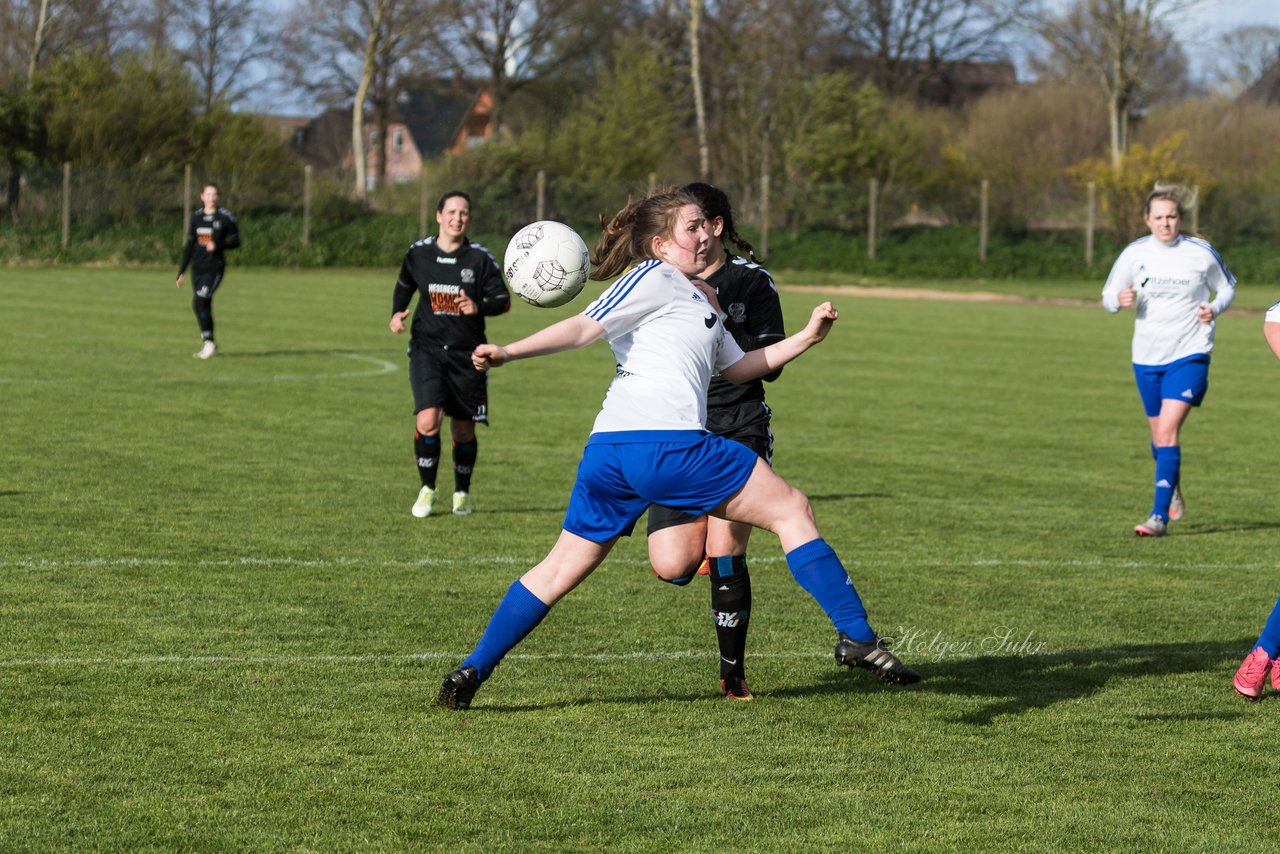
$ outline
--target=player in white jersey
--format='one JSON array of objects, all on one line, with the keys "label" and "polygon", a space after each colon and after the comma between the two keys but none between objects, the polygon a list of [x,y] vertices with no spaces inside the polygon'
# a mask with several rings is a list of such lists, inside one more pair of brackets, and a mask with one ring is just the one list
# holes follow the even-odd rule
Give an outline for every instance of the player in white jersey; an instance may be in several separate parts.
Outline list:
[{"label": "player in white jersey", "polygon": [[[1269,674],[1273,691],[1280,691],[1280,663],[1276,660],[1280,653],[1280,598],[1275,604],[1253,649],[1238,668],[1233,680],[1234,689],[1248,700],[1258,700]],[[1263,323],[1264,335],[1273,353],[1280,359],[1280,302],[1276,302],[1267,312]]]},{"label": "player in white jersey", "polygon": [[743,382],[776,370],[824,339],[838,315],[829,302],[816,306],[803,331],[745,355],[724,326],[714,291],[704,283],[691,281],[681,270],[705,266],[710,234],[705,216],[691,195],[679,190],[652,193],[621,210],[606,227],[596,247],[594,279],[610,279],[629,264],[636,264],[581,313],[504,347],[484,343],[473,350],[474,366],[483,371],[516,360],[574,349],[603,338],[609,342],[618,368],[585,448],[559,538],[546,557],[510,586],[473,651],[445,678],[436,703],[464,710],[503,657],[544,618],[552,606],[591,573],[652,503],[738,521],[773,531],[779,538],[794,578],[819,602],[838,631],[849,665],[866,668],[893,684],[918,682],[920,675],[900,662],[870,628],[862,602],[840,561],[818,531],[807,497],[782,479],[751,448],[705,431],[707,385],[715,371],[731,382]]},{"label": "player in white jersey", "polygon": [[1182,217],[1181,188],[1158,188],[1146,198],[1143,217],[1152,234],[1127,245],[1114,264],[1102,294],[1102,304],[1110,313],[1134,307],[1136,316],[1132,347],[1133,370],[1150,428],[1152,454],[1155,461],[1155,487],[1152,507],[1147,519],[1132,529],[1140,536],[1163,536],[1170,521],[1182,518],[1184,507],[1180,485],[1181,452],[1180,431],[1192,408],[1200,405],[1207,390],[1208,371],[1214,340],[1214,319],[1229,307],[1234,297],[1236,278],[1210,243],[1179,231]]}]

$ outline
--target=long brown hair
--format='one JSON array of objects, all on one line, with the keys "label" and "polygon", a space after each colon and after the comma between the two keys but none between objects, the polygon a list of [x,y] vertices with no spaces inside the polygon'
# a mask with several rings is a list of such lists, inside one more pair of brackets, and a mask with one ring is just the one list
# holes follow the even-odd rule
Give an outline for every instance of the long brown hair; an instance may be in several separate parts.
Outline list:
[{"label": "long brown hair", "polygon": [[597,280],[611,279],[633,262],[652,257],[652,238],[656,235],[670,235],[674,228],[679,210],[688,205],[698,205],[698,200],[685,190],[667,187],[653,190],[641,199],[630,201],[607,222],[601,215],[602,233],[592,253],[593,271],[590,278]]}]

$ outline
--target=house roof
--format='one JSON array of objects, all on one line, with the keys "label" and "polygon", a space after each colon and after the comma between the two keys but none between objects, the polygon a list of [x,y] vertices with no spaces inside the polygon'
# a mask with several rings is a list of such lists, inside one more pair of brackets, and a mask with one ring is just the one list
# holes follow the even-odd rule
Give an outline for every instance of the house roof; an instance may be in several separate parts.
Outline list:
[{"label": "house roof", "polygon": [[395,102],[392,113],[393,120],[397,118],[405,124],[413,138],[423,159],[439,156],[451,147],[463,123],[479,97],[479,93],[450,88],[433,90],[423,89],[413,89],[402,92]]}]

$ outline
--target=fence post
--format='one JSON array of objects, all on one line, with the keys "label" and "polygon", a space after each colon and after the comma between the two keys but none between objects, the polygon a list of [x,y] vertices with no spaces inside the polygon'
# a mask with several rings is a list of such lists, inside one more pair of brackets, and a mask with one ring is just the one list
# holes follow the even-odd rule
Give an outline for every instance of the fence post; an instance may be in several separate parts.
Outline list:
[{"label": "fence post", "polygon": [[64,162],[63,167],[62,205],[61,216],[61,243],[63,250],[69,247],[70,197],[70,188],[71,166],[70,162]]},{"label": "fence post", "polygon": [[989,180],[983,179],[980,186],[980,226],[979,259],[984,263],[987,259],[989,217]]},{"label": "fence post", "polygon": [[869,194],[868,209],[868,237],[867,252],[868,260],[874,261],[876,254],[876,245],[878,194],[878,180],[872,177],[869,181],[868,190]]},{"label": "fence post", "polygon": [[1096,220],[1096,182],[1090,181],[1087,185],[1087,198],[1085,244],[1085,262],[1087,266],[1093,266],[1094,260],[1094,239]]},{"label": "fence post", "polygon": [[312,168],[311,164],[305,164],[304,169],[302,244],[303,249],[309,248],[309,242],[311,211],[312,173]]},{"label": "fence post", "polygon": [[761,258],[768,258],[768,241],[770,221],[770,176],[767,172],[762,175],[761,182],[761,222],[760,226],[761,242]]},{"label": "fence post", "polygon": [[650,172],[648,176],[648,190],[651,194],[656,187],[657,181],[657,177],[655,172]]},{"label": "fence post", "polygon": [[420,187],[420,219],[419,238],[424,239],[428,236],[430,208],[429,195],[429,186],[427,169],[423,168],[421,172]]},{"label": "fence post", "polygon": [[1192,186],[1192,197],[1193,201],[1191,209],[1191,232],[1194,236],[1199,234],[1199,228],[1198,219],[1200,195],[1200,189],[1198,184]]},{"label": "fence post", "polygon": [[184,179],[181,203],[181,208],[183,212],[182,225],[182,231],[180,237],[180,241],[185,241],[187,235],[190,227],[190,223],[191,207],[190,203],[191,195],[191,186],[192,170],[190,164],[184,165]]},{"label": "fence post", "polygon": [[536,180],[536,214],[535,221],[542,221],[545,217],[545,204],[546,174],[545,170],[540,169],[537,173]]}]

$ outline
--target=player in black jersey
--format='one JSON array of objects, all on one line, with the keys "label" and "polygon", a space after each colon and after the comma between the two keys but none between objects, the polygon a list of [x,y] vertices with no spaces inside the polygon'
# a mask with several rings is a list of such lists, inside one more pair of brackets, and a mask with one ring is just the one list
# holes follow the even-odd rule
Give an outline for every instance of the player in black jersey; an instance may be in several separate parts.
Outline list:
[{"label": "player in black jersey", "polygon": [[[648,510],[649,558],[662,577],[681,577],[686,584],[697,571],[711,576],[711,611],[720,651],[721,688],[728,699],[750,700],[743,661],[752,597],[745,553],[752,526],[711,517],[700,517],[655,505]],[[785,337],[779,297],[770,274],[754,260],[754,249],[735,232],[729,198],[723,191],[704,182],[684,186],[698,201],[712,227],[713,238],[708,253],[708,267],[700,277],[716,290],[726,326],[744,352],[759,349]],[[771,462],[773,440],[763,383],[778,378],[782,368],[760,379],[738,385],[713,376],[708,391],[707,430],[751,447],[765,462]],[[748,259],[730,254],[724,246],[727,240],[747,253]]]},{"label": "player in black jersey", "polygon": [[485,318],[509,311],[511,298],[492,253],[466,236],[471,214],[471,199],[467,193],[455,190],[443,194],[437,206],[438,235],[414,243],[405,256],[394,291],[390,329],[396,335],[404,331],[414,293],[421,294],[411,323],[411,340],[408,348],[409,374],[415,402],[416,423],[414,449],[422,487],[411,511],[416,518],[430,515],[434,503],[441,448],[440,434],[445,414],[450,417],[455,486],[451,511],[456,515],[468,515],[475,509],[469,488],[478,450],[475,423],[488,423],[487,374],[476,371],[471,362],[471,350],[485,341]]},{"label": "player in black jersey", "polygon": [[219,189],[217,184],[211,182],[204,185],[201,194],[202,207],[196,209],[192,215],[176,281],[177,287],[181,288],[185,272],[190,264],[193,274],[193,310],[197,319],[203,343],[201,349],[193,355],[200,359],[207,359],[216,354],[212,308],[212,299],[222,281],[226,263],[224,251],[240,248],[240,239],[235,217],[225,209],[218,207]]}]

